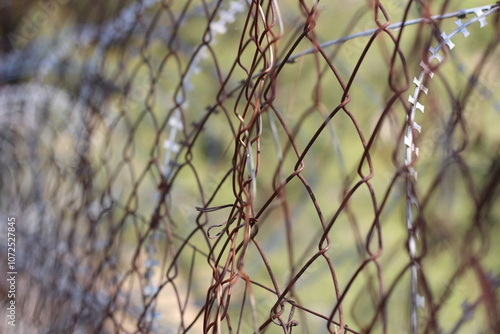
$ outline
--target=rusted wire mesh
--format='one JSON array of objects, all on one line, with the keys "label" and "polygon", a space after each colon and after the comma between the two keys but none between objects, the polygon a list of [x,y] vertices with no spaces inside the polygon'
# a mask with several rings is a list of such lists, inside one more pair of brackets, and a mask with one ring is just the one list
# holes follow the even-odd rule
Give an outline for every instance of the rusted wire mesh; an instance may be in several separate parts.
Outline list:
[{"label": "rusted wire mesh", "polygon": [[499,233],[500,136],[498,130],[500,107],[499,3],[420,1],[185,0],[99,1],[38,0],[1,3],[3,36],[0,63],[0,166],[2,232],[6,232],[8,216],[16,218],[16,327],[8,323],[9,285],[2,280],[2,333],[292,333],[499,333],[500,242]]}]

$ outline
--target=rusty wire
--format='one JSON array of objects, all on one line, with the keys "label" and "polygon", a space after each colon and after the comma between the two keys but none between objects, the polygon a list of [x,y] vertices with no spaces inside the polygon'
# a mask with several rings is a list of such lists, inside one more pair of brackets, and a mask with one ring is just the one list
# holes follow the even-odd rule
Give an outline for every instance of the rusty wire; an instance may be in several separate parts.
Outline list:
[{"label": "rusty wire", "polygon": [[[141,1],[28,1],[30,12],[6,3],[3,15],[19,18],[17,25],[5,19],[0,64],[0,109],[1,217],[16,216],[18,232],[17,267],[18,272],[17,327],[1,324],[4,333],[500,333],[498,236],[500,167],[500,140],[496,131],[500,88],[498,3],[464,9],[449,1],[341,1],[145,0]],[[2,285],[2,300],[7,301],[7,288]]]}]

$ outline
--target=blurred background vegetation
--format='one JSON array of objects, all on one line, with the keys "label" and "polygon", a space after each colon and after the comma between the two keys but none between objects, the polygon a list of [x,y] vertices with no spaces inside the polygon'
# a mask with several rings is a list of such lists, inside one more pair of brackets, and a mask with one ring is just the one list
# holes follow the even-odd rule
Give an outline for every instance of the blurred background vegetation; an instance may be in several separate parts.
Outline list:
[{"label": "blurred background vegetation", "polygon": [[[14,333],[133,333],[137,332],[200,333],[214,314],[207,310],[216,258],[230,259],[228,232],[237,230],[230,221],[240,184],[234,181],[238,153],[237,130],[242,123],[249,124],[252,112],[241,120],[242,111],[260,101],[268,103],[261,116],[260,149],[252,142],[254,155],[260,150],[259,173],[251,180],[257,189],[252,205],[254,214],[264,207],[277,188],[295,170],[298,159],[289,144],[293,142],[302,153],[328,115],[342,102],[344,91],[336,75],[346,84],[354,74],[348,110],[335,115],[311,146],[300,174],[308,183],[309,189],[295,176],[258,220],[258,244],[248,247],[242,272],[253,281],[250,293],[242,275],[234,284],[231,300],[226,306],[235,332],[251,333],[269,318],[277,298],[274,283],[282,290],[291,285],[287,298],[317,314],[296,309],[294,333],[327,333],[327,320],[338,300],[328,263],[321,257],[304,267],[317,251],[323,230],[308,189],[312,191],[326,223],[336,219],[328,234],[332,243],[326,253],[334,267],[340,291],[346,291],[342,301],[345,323],[356,333],[410,333],[410,280],[405,213],[405,180],[402,169],[404,155],[402,135],[407,113],[407,97],[414,88],[410,81],[420,73],[419,63],[428,57],[427,48],[440,42],[436,36],[456,29],[456,18],[403,28],[400,47],[406,63],[390,64],[395,42],[382,32],[364,55],[370,35],[323,49],[337,74],[318,53],[302,56],[260,82],[254,76],[266,68],[262,57],[249,75],[257,48],[252,30],[245,28],[249,5],[247,1],[17,1],[0,1],[0,68],[1,184],[0,213],[19,216],[20,326],[13,331],[2,322],[0,329]],[[498,293],[500,260],[498,187],[500,168],[500,133],[497,129],[500,107],[499,23],[497,13],[488,16],[488,27],[471,24],[467,40],[458,33],[453,51],[444,51],[445,60],[426,83],[430,93],[419,98],[426,111],[416,117],[422,129],[415,142],[421,150],[414,167],[419,172],[414,191],[420,204],[415,216],[420,225],[419,253],[419,293],[426,299],[419,311],[419,332],[466,333],[493,333],[498,327]],[[320,43],[376,27],[373,1],[307,1],[315,11],[314,40]],[[423,1],[406,11],[408,0],[381,1],[392,23],[418,18],[492,3],[484,1]],[[262,7],[278,2],[283,34],[272,44],[276,62],[283,60],[303,31],[307,19],[297,0],[262,2]],[[369,174],[359,130],[366,141],[375,138],[370,151],[374,173],[369,182],[353,190],[362,179],[357,168]],[[384,244],[376,261],[362,267],[380,237],[368,238],[377,221]],[[408,91],[393,105],[389,79],[398,87],[405,87],[405,68],[409,77]],[[250,90],[259,84],[272,86],[274,98]],[[314,44],[304,37],[291,54],[311,48]],[[292,332],[272,323],[264,328],[266,333]],[[205,214],[195,208],[233,206]],[[172,136],[174,118],[183,126]],[[380,286],[391,293],[382,302]],[[178,150],[163,143],[173,138]],[[233,241],[237,245],[245,240],[241,233]],[[306,273],[290,283],[302,267]],[[288,302],[283,317],[287,318],[292,306]],[[265,253],[271,276],[260,254]],[[221,326],[221,333],[230,333],[229,326]],[[380,309],[385,308],[386,328]]]}]

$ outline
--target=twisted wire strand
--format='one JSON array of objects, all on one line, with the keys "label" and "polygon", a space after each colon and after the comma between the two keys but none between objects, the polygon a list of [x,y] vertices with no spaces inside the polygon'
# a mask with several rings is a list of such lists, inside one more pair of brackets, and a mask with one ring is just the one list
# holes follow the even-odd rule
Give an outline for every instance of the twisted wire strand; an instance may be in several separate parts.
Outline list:
[{"label": "twisted wire strand", "polygon": [[[0,218],[16,215],[19,241],[17,256],[17,333],[394,333],[456,333],[473,330],[495,332],[499,329],[497,252],[499,164],[498,139],[494,130],[499,31],[498,4],[457,10],[447,1],[440,8],[426,2],[373,1],[339,5],[326,2],[223,0],[86,2],[33,3],[32,12],[19,14],[14,7],[5,4],[6,12],[23,15],[18,31],[7,31],[0,58],[0,191]],[[10,333],[14,329],[4,322],[0,331]],[[8,296],[9,286],[0,285],[2,295]]]}]

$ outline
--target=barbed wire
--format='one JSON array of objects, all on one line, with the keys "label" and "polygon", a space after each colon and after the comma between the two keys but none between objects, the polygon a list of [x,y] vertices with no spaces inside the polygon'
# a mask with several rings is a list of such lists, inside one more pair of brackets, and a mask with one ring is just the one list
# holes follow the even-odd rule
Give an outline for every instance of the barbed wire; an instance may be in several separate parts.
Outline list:
[{"label": "barbed wire", "polygon": [[[354,2],[340,6],[325,2],[221,0],[157,1],[122,2],[32,1],[31,11],[21,12],[14,5],[4,4],[5,12],[21,17],[16,31],[3,30],[10,47],[0,57],[0,149],[1,219],[16,215],[18,232],[17,325],[0,324],[4,333],[422,333],[499,332],[500,326],[498,259],[494,233],[498,233],[499,138],[496,131],[498,79],[499,3],[459,10],[451,2],[395,1]],[[3,297],[9,288],[1,285]]]}]

